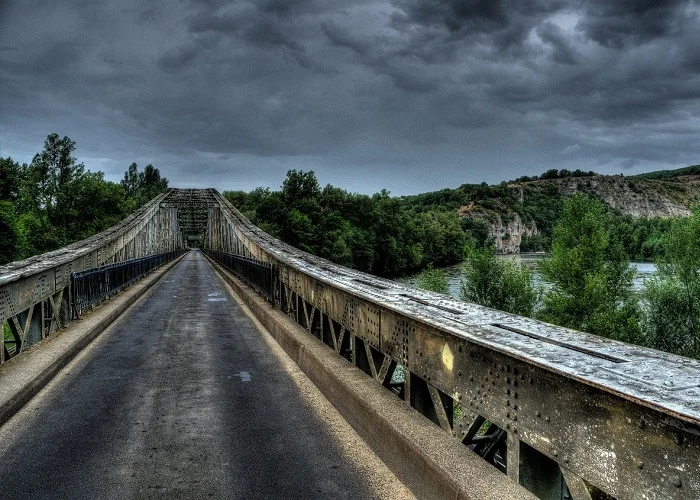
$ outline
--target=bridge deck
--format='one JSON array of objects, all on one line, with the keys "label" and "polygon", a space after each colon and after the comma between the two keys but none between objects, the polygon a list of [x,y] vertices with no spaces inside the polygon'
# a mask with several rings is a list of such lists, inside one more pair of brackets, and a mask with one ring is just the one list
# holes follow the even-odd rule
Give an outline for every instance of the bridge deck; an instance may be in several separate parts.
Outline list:
[{"label": "bridge deck", "polygon": [[375,497],[389,491],[393,499],[408,492],[348,428],[329,426],[333,410],[320,405],[307,383],[294,379],[283,358],[273,350],[229,296],[220,280],[197,251],[185,257],[146,299],[137,304],[0,431],[0,475],[3,479],[3,496],[10,498],[176,497],[191,498],[222,497],[270,498],[315,497],[340,498]]}]

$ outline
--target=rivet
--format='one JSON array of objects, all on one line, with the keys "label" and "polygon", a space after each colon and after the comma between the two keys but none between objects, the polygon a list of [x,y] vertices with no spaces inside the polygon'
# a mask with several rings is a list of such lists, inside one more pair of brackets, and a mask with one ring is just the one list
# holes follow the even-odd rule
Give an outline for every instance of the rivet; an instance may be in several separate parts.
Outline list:
[{"label": "rivet", "polygon": [[548,416],[546,416],[545,419],[546,422],[550,422],[550,417]]},{"label": "rivet", "polygon": [[514,414],[512,418],[513,421],[517,421],[517,419],[518,419],[516,414]]},{"label": "rivet", "polygon": [[507,412],[506,415],[507,418],[510,418],[510,412]]},{"label": "rivet", "polygon": [[510,395],[510,389],[507,388],[506,390],[506,394],[509,395]]},{"label": "rivet", "polygon": [[513,433],[516,434],[517,434],[518,431],[516,427],[513,427]]},{"label": "rivet", "polygon": [[506,406],[510,406],[510,400],[506,400]]},{"label": "rivet", "polygon": [[637,467],[640,469],[643,469],[644,467],[644,463],[645,462],[641,461],[637,463]]},{"label": "rivet", "polygon": [[553,451],[553,456],[557,457],[558,455],[558,451],[556,450]]},{"label": "rivet", "polygon": [[506,367],[506,371],[509,372],[510,372],[510,367],[508,364]]},{"label": "rivet", "polygon": [[683,444],[684,440],[684,437],[679,433],[674,433],[674,440],[679,446]]},{"label": "rivet", "polygon": [[541,412],[539,411],[536,412],[536,417],[541,417]]},{"label": "rivet", "polygon": [[502,372],[505,371],[505,367],[503,365],[499,365],[500,367],[500,369]]},{"label": "rivet", "polygon": [[565,463],[568,463],[569,462],[569,458],[568,457],[564,457],[563,459]]},{"label": "rivet", "polygon": [[640,420],[638,424],[638,426],[640,429],[644,429],[646,425],[644,420]]},{"label": "rivet", "polygon": [[529,379],[529,382],[532,386],[534,383],[534,379],[532,377]]},{"label": "rivet", "polygon": [[510,423],[506,423],[506,429],[510,429]]},{"label": "rivet", "polygon": [[680,477],[676,476],[677,477],[673,477],[672,480],[673,485],[679,488],[683,487],[682,486],[682,481]]},{"label": "rivet", "polygon": [[514,404],[513,407],[514,410],[518,410],[518,408],[519,408],[517,404]]},{"label": "rivet", "polygon": [[460,376],[462,376],[462,372],[460,369],[458,372],[458,376],[462,377]]},{"label": "rivet", "polygon": [[461,344],[458,346],[458,351],[461,352],[462,352],[463,348]]},{"label": "rivet", "polygon": [[489,369],[489,375],[492,375],[493,374],[493,370],[491,369]]},{"label": "rivet", "polygon": [[506,383],[509,384],[510,384],[511,380],[510,381],[510,377],[506,377]]}]

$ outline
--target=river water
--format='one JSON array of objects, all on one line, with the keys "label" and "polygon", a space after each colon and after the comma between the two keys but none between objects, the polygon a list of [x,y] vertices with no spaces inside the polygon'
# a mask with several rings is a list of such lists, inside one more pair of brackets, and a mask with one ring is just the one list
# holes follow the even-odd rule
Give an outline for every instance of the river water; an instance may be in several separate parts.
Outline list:
[{"label": "river water", "polygon": [[[533,270],[536,283],[542,283],[546,289],[547,284],[542,282],[541,276],[537,270],[537,263],[549,255],[542,253],[523,253],[512,255],[500,255],[499,258],[507,260],[515,260],[516,263],[527,266]],[[645,280],[655,275],[657,271],[656,264],[649,262],[631,262],[630,266],[635,269],[636,273],[632,287],[635,292],[640,293],[643,289]],[[443,268],[447,276],[449,291],[453,297],[459,298],[460,289],[460,285],[464,275],[462,269],[465,263],[461,263]],[[416,287],[418,274],[404,277],[397,278],[396,281]]]}]

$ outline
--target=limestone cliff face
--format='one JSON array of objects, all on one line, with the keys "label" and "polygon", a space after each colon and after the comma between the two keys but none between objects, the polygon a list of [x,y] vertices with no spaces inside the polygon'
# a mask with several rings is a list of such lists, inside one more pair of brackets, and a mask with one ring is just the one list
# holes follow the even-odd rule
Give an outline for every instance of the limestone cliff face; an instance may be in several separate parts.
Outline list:
[{"label": "limestone cliff face", "polygon": [[532,236],[539,233],[534,223],[528,225],[524,224],[520,216],[516,212],[512,212],[503,215],[490,213],[488,218],[480,214],[472,214],[473,218],[485,221],[488,225],[488,233],[489,237],[493,242],[495,247],[496,253],[503,254],[515,254],[520,253],[520,246],[524,235]]},{"label": "limestone cliff face", "polygon": [[569,196],[578,191],[584,192],[595,196],[609,206],[617,209],[624,214],[639,218],[686,216],[690,214],[690,208],[700,195],[700,184],[691,179],[684,183],[647,180],[610,176],[596,176],[585,178],[569,178],[550,181],[558,183],[559,192],[564,196]]}]

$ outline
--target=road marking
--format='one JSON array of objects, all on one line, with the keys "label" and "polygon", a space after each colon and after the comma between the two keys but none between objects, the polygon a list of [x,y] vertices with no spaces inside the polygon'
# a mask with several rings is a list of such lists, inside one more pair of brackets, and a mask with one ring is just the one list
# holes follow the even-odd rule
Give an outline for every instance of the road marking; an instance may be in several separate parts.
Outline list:
[{"label": "road marking", "polygon": [[211,302],[223,302],[227,301],[227,299],[222,297],[219,298],[215,297],[213,298],[206,299]]},{"label": "road marking", "polygon": [[242,382],[250,382],[252,379],[251,375],[247,372],[246,371],[242,371],[242,372],[234,374],[234,376],[240,377]]}]

